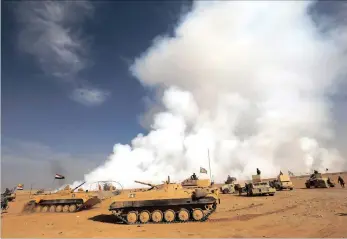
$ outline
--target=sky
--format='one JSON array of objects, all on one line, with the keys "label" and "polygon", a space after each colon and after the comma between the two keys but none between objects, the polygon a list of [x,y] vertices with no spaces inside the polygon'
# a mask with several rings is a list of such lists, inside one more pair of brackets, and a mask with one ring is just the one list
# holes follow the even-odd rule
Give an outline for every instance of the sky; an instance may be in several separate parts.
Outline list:
[{"label": "sky", "polygon": [[[4,1],[1,10],[2,18],[1,33],[2,55],[1,96],[1,140],[2,144],[1,157],[1,185],[10,187],[23,182],[28,188],[31,183],[37,187],[50,187],[56,172],[65,175],[69,182],[83,180],[85,174],[104,164],[110,154],[114,153],[114,144],[128,144],[140,133],[147,134],[151,126],[153,115],[163,107],[156,103],[165,90],[165,85],[174,85],[167,75],[159,75],[167,80],[156,81],[156,66],[147,65],[152,74],[146,74],[143,64],[157,62],[149,60],[150,56],[144,56],[148,49],[159,41],[158,36],[166,35],[172,36],[181,16],[191,10],[192,3],[187,1],[123,1],[104,1],[48,3],[15,1]],[[347,135],[346,95],[339,94],[332,97],[331,117],[334,123],[332,129],[336,132],[332,143],[340,152],[343,158],[347,156],[345,135]],[[317,5],[318,17],[322,14],[334,15],[339,7],[332,5]],[[141,61],[141,57],[148,57],[136,65],[135,59]],[[166,66],[158,63],[158,73],[162,68]],[[184,86],[177,77],[177,85]],[[153,81],[146,79],[147,75],[152,76]],[[112,167],[122,168],[122,163]],[[197,40],[204,42],[203,37]],[[132,170],[128,167],[122,170]]]}]

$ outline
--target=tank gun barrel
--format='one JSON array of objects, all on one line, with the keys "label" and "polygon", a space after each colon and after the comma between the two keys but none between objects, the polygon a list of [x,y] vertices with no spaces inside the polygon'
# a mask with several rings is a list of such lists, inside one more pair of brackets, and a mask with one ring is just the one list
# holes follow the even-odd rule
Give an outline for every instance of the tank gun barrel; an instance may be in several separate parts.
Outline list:
[{"label": "tank gun barrel", "polygon": [[146,185],[152,187],[156,187],[156,185],[149,183],[147,183],[140,181],[135,180],[135,182],[141,184]]},{"label": "tank gun barrel", "polygon": [[85,184],[87,182],[84,182],[82,183],[73,189],[72,188],[71,193],[73,192],[78,188]]}]

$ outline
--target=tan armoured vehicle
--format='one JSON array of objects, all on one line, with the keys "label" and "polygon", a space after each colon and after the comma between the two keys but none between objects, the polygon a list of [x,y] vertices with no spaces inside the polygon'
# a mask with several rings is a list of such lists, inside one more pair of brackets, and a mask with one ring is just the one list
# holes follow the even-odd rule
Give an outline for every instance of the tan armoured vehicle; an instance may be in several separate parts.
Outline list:
[{"label": "tan armoured vehicle", "polygon": [[319,188],[326,188],[333,187],[336,185],[328,179],[330,178],[322,177],[321,173],[315,172],[315,173],[310,176],[310,177],[305,183],[306,188],[312,188],[310,187]]},{"label": "tan armoured vehicle", "polygon": [[225,182],[225,184],[220,187],[220,191],[224,194],[231,194],[235,193],[237,188],[238,188],[235,183],[236,179],[237,178],[232,177],[228,177],[228,178]]},{"label": "tan armoured vehicle", "polygon": [[286,189],[293,190],[294,186],[290,179],[289,175],[280,174],[277,178],[277,179],[270,182],[270,186],[274,187],[277,191],[280,191]]},{"label": "tan armoured vehicle", "polygon": [[171,183],[169,178],[167,181],[159,185],[155,185],[138,181],[134,182],[150,186],[151,188],[141,191],[133,192],[135,191],[128,192],[122,191],[122,193],[112,198],[113,202],[109,207],[109,211],[118,218],[117,219],[126,224],[162,223],[172,223],[194,221],[201,222],[207,220],[210,215],[217,209],[217,203],[220,203],[219,192],[217,189],[211,191],[207,189],[200,188],[190,189],[184,188],[181,184]]},{"label": "tan armoured vehicle", "polygon": [[79,190],[76,192],[74,191],[85,183],[83,183],[71,190],[69,186],[67,186],[62,190],[58,191],[54,193],[45,193],[37,195],[33,195],[31,199],[24,207],[23,212],[54,212],[59,213],[61,212],[66,213],[70,212],[70,213],[79,211],[84,209],[88,209],[101,202],[101,200],[96,196],[94,192],[84,191]]},{"label": "tan armoured vehicle", "polygon": [[256,196],[267,195],[274,196],[276,191],[276,189],[270,186],[270,183],[266,181],[262,181],[260,177],[260,175],[252,175],[252,182],[250,182],[246,183],[244,188],[240,188],[239,190],[239,194],[246,193],[247,196]]}]

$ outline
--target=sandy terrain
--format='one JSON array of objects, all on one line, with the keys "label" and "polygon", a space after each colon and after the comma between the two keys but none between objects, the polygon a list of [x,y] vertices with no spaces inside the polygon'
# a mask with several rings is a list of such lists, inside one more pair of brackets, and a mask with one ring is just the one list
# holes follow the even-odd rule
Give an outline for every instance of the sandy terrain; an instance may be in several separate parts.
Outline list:
[{"label": "sandy terrain", "polygon": [[[185,237],[299,237],[347,237],[347,188],[342,188],[337,184],[335,188],[321,189],[304,189],[305,178],[292,178],[295,187],[294,191],[284,191],[276,192],[275,196],[251,197],[244,197],[236,195],[221,195],[221,201],[216,212],[210,216],[209,220],[201,223],[167,224],[156,225],[152,224],[142,225],[124,225],[115,223],[114,219],[107,209],[111,201],[106,201],[90,210],[71,214],[54,214],[50,213],[42,214],[20,214],[24,203],[28,200],[28,194],[24,192],[17,192],[17,198],[15,202],[11,202],[7,213],[2,213],[2,232],[1,237],[99,237]],[[337,183],[337,174],[329,176]],[[343,173],[343,177],[347,182],[347,173]]]}]

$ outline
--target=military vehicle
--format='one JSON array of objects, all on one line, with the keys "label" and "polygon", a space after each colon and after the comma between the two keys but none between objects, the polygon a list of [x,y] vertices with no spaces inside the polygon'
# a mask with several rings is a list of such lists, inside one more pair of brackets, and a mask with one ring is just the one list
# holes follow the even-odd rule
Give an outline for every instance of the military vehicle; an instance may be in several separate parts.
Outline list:
[{"label": "military vehicle", "polygon": [[335,185],[330,179],[323,177],[322,177],[321,173],[315,172],[316,173],[312,174],[308,180],[306,180],[305,184],[306,188],[312,188],[310,187],[319,188],[325,188],[334,187]]},{"label": "military vehicle", "polygon": [[289,175],[286,175],[280,174],[277,178],[276,180],[270,181],[270,186],[275,188],[278,191],[282,191],[280,190],[286,189],[293,190],[294,186],[290,179]]},{"label": "military vehicle", "polygon": [[236,178],[228,176],[228,178],[225,182],[225,184],[220,187],[220,191],[224,194],[235,193],[237,188],[235,184]]},{"label": "military vehicle", "polygon": [[245,184],[245,187],[239,188],[239,193],[240,195],[244,193],[248,194],[246,195],[249,196],[254,196],[267,195],[274,196],[276,191],[276,189],[270,186],[270,183],[266,181],[262,181],[260,177],[260,175],[252,175],[252,182],[249,182]]},{"label": "military vehicle", "polygon": [[79,191],[75,192],[75,190],[84,184],[85,182],[75,188],[71,190],[69,186],[67,186],[62,190],[60,190],[54,193],[45,193],[33,196],[29,202],[24,206],[23,212],[58,212],[56,213],[65,212],[63,213],[72,212],[76,212],[84,209],[88,209],[101,202],[101,201],[98,197],[94,195],[94,192],[84,191]]},{"label": "military vehicle", "polygon": [[201,222],[207,220],[210,215],[217,209],[217,202],[220,203],[219,194],[218,189],[210,191],[209,189],[199,188],[189,189],[185,188],[180,184],[170,183],[170,177],[168,180],[162,184],[158,185],[136,181],[135,182],[145,185],[150,186],[150,188],[146,190],[134,192],[135,191],[126,192],[122,191],[118,196],[112,197],[113,201],[109,207],[109,210],[122,222],[126,224],[162,223],[170,223],[194,221]]},{"label": "military vehicle", "polygon": [[224,194],[232,194],[236,192],[234,183],[229,183],[231,184],[225,184],[220,187],[220,191]]}]

